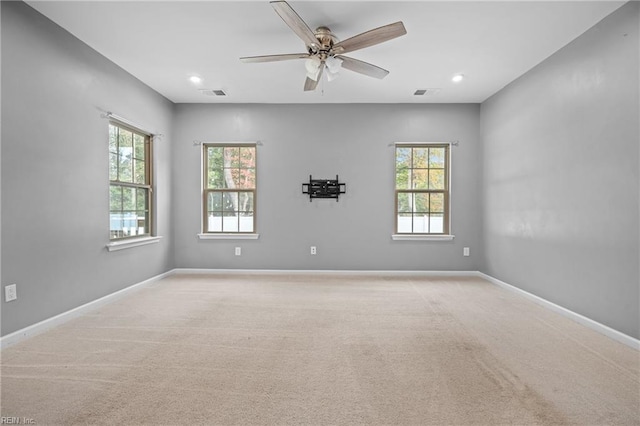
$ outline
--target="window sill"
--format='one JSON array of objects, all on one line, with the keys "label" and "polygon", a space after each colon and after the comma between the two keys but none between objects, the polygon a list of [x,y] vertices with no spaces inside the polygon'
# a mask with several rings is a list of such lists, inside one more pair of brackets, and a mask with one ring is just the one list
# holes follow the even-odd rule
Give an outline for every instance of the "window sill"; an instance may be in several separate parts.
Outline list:
[{"label": "window sill", "polygon": [[453,235],[434,235],[412,234],[393,234],[391,239],[398,241],[451,241],[456,237]]},{"label": "window sill", "polygon": [[116,251],[136,247],[156,243],[163,237],[160,236],[153,236],[147,237],[135,238],[117,241],[112,242],[107,244],[106,247],[108,251]]},{"label": "window sill", "polygon": [[259,238],[259,234],[255,233],[202,233],[197,235],[200,240],[256,240]]}]

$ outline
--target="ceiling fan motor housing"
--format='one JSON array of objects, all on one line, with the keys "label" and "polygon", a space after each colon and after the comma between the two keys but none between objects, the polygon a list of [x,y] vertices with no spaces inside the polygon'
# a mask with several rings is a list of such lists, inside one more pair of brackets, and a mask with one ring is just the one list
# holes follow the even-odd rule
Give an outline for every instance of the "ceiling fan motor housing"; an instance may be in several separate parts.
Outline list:
[{"label": "ceiling fan motor housing", "polygon": [[323,51],[327,51],[327,52],[331,50],[334,44],[338,42],[338,40],[328,27],[321,26],[316,29],[315,33],[314,33],[320,44],[320,50]]}]

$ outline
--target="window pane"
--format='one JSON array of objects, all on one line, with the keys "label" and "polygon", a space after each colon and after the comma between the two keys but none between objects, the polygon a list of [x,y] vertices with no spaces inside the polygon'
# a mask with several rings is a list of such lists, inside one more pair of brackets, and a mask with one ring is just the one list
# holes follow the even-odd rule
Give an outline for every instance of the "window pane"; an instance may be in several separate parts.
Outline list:
[{"label": "window pane", "polygon": [[137,134],[133,134],[134,157],[138,159],[144,160],[145,158],[145,138],[141,135]]},{"label": "window pane", "polygon": [[224,163],[223,156],[223,147],[207,147],[207,161],[208,167],[206,180],[208,188],[216,189],[220,189],[224,187],[223,184],[224,180],[223,175],[223,167]]},{"label": "window pane", "polygon": [[234,184],[234,188],[250,189],[255,187],[255,169],[232,169],[230,172],[232,176]]},{"label": "window pane", "polygon": [[428,170],[424,169],[419,170],[413,170],[413,189],[428,189]]},{"label": "window pane", "polygon": [[427,214],[419,214],[417,213],[413,215],[413,233],[429,233],[429,225],[428,221],[429,215]]},{"label": "window pane", "polygon": [[412,213],[399,213],[397,217],[397,233],[412,233]]},{"label": "window pane", "polygon": [[428,148],[413,148],[413,155],[412,168],[428,168],[428,161],[427,163],[428,156]]},{"label": "window pane", "polygon": [[230,174],[233,183],[228,186],[228,188],[230,188],[235,189],[240,187],[240,181],[242,177],[241,174],[241,170],[239,169],[227,169],[229,170],[225,172],[229,174]]},{"label": "window pane", "polygon": [[124,236],[123,231],[124,224],[122,216],[122,213],[110,213],[110,239],[116,238],[120,238]]},{"label": "window pane", "polygon": [[238,188],[251,189],[255,188],[255,169],[250,168],[248,169],[239,169],[238,172],[239,176],[238,177]]},{"label": "window pane", "polygon": [[431,214],[429,218],[429,225],[430,233],[444,233],[444,215],[440,214]]},{"label": "window pane", "polygon": [[227,214],[235,214],[238,209],[238,192],[225,192],[224,194],[223,211]]},{"label": "window pane", "polygon": [[414,203],[414,207],[413,211],[422,213],[429,212],[429,193],[417,193],[413,195]]},{"label": "window pane", "polygon": [[411,189],[410,173],[410,169],[406,168],[396,169],[396,189]]},{"label": "window pane", "polygon": [[125,148],[132,148],[133,146],[133,136],[132,132],[122,128],[119,128],[118,134],[119,138],[118,140],[120,149]]},{"label": "window pane", "polygon": [[135,172],[134,179],[134,183],[143,184],[147,183],[146,182],[146,171],[145,169],[146,165],[144,160],[140,160],[136,159],[135,161],[134,159],[134,168]]},{"label": "window pane", "polygon": [[223,221],[222,231],[225,232],[238,232],[239,229],[238,224],[239,224],[237,212],[236,214],[230,215],[226,214],[222,217]]},{"label": "window pane", "polygon": [[429,170],[429,189],[445,189],[445,175],[444,170],[440,169],[436,169],[434,170]]},{"label": "window pane", "polygon": [[254,210],[254,204],[253,193],[249,192],[240,192],[238,200],[239,200],[238,211],[243,212],[248,212]]},{"label": "window pane", "polygon": [[240,168],[255,168],[255,147],[240,147]]},{"label": "window pane", "polygon": [[144,211],[148,210],[147,201],[147,196],[148,190],[144,188],[137,188],[136,191],[136,209],[139,211]]},{"label": "window pane", "polygon": [[396,148],[396,168],[398,169],[402,168],[406,169],[411,167],[411,148],[404,147],[400,148]]},{"label": "window pane", "polygon": [[208,212],[207,231],[210,232],[222,232],[222,212],[218,211]]},{"label": "window pane", "polygon": [[429,148],[429,168],[445,168],[445,148]]},{"label": "window pane", "polygon": [[136,222],[137,230],[137,235],[141,235],[148,234],[149,232],[147,226],[148,221],[147,218],[147,212],[143,211],[138,211],[137,214],[137,224]]},{"label": "window pane", "polygon": [[227,189],[236,189],[237,187],[236,182],[237,176],[237,172],[235,176],[233,171],[237,171],[237,169],[225,168],[222,175],[223,177],[223,181],[222,188]]},{"label": "window pane", "polygon": [[110,124],[109,127],[109,151],[113,153],[117,153],[118,149],[117,145],[118,139],[118,128],[115,126]]},{"label": "window pane", "polygon": [[400,212],[412,212],[412,198],[410,193],[398,193],[397,196],[397,211]]},{"label": "window pane", "polygon": [[241,232],[253,232],[253,227],[254,219],[253,212],[245,212],[240,215],[239,230]]},{"label": "window pane", "polygon": [[137,235],[137,215],[135,211],[131,212],[122,212],[122,229],[121,231],[123,236],[127,237],[129,236],[133,236]]},{"label": "window pane", "polygon": [[114,181],[118,179],[118,155],[114,153],[110,153],[109,156],[109,180]]},{"label": "window pane", "polygon": [[223,200],[222,193],[220,192],[209,192],[207,196],[207,211],[210,212],[215,211],[220,213],[223,209],[222,205]]},{"label": "window pane", "polygon": [[123,211],[127,212],[127,211],[131,212],[136,210],[136,188],[127,187],[123,187],[122,190]]},{"label": "window pane", "polygon": [[210,168],[223,169],[223,147],[207,147],[207,159]]},{"label": "window pane", "polygon": [[122,188],[117,185],[110,185],[110,212],[120,212],[122,209]]},{"label": "window pane", "polygon": [[224,179],[222,169],[218,169],[212,170],[210,168],[208,175],[207,184],[207,188],[212,189],[220,189],[224,188]]},{"label": "window pane", "polygon": [[430,211],[434,213],[444,213],[444,194],[442,193],[431,193],[429,197],[430,199]]},{"label": "window pane", "polygon": [[[118,163],[118,179],[121,182],[131,182],[133,177],[132,167],[133,167],[132,157],[133,153],[133,149],[131,146],[131,134],[132,133],[128,132],[129,138],[125,138],[123,135],[123,132],[120,132],[120,146]],[[123,140],[129,141],[129,146],[123,146]]]},{"label": "window pane", "polygon": [[240,164],[239,162],[240,154],[239,156],[240,151],[240,147],[224,147],[224,168],[238,168]]}]

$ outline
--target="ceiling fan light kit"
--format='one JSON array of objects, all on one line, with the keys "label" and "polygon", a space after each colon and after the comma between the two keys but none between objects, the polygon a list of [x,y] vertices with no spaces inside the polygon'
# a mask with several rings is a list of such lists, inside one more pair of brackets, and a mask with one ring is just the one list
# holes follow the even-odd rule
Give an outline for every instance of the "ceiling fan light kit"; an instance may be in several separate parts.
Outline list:
[{"label": "ceiling fan light kit", "polygon": [[271,1],[270,3],[276,12],[283,20],[305,44],[307,53],[282,54],[246,57],[240,57],[241,62],[250,63],[269,62],[298,59],[306,59],[305,66],[307,73],[304,88],[305,92],[315,90],[325,70],[329,81],[335,80],[342,68],[368,76],[381,79],[390,72],[372,64],[342,55],[344,54],[385,42],[406,34],[406,29],[401,21],[386,25],[357,35],[342,41],[338,40],[328,27],[319,26],[314,33],[309,27],[286,1]]},{"label": "ceiling fan light kit", "polygon": [[307,78],[317,81],[319,74],[320,68],[322,64],[321,60],[317,56],[313,56],[308,58],[305,62],[305,67],[307,71]]},{"label": "ceiling fan light kit", "polygon": [[334,56],[331,56],[327,58],[325,62],[327,67],[330,72],[335,74],[339,72],[341,68],[343,60],[339,58]]}]

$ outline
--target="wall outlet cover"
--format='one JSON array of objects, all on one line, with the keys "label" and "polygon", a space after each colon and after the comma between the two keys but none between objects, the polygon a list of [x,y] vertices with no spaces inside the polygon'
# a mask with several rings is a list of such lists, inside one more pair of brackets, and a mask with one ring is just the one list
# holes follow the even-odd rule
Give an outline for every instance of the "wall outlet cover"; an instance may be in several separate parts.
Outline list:
[{"label": "wall outlet cover", "polygon": [[8,302],[12,301],[17,299],[17,288],[16,284],[13,284],[5,286],[5,301]]}]

